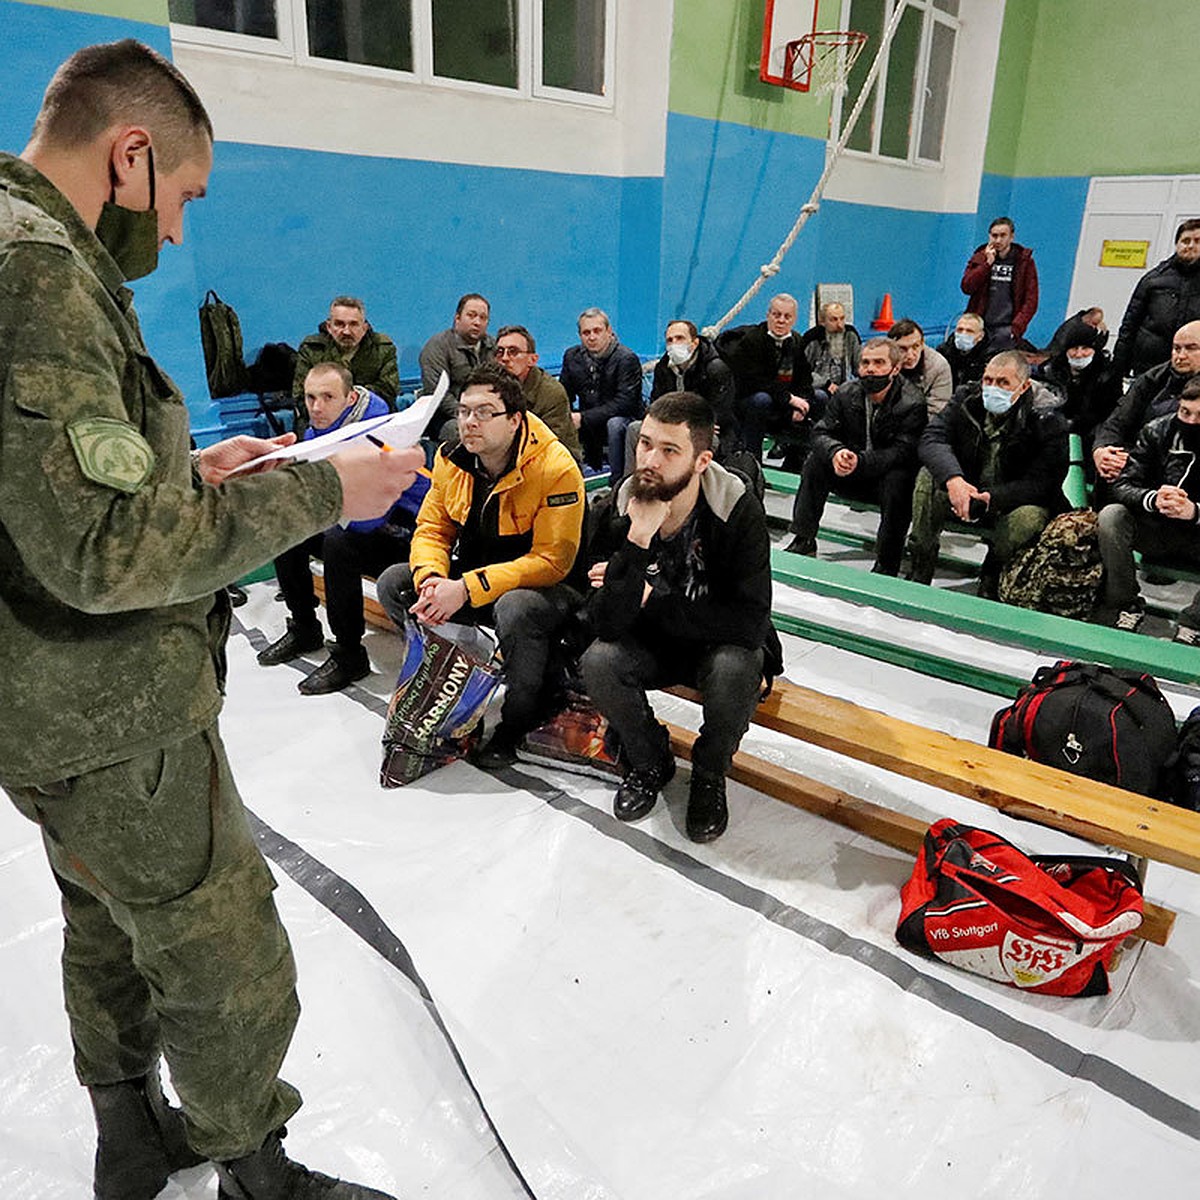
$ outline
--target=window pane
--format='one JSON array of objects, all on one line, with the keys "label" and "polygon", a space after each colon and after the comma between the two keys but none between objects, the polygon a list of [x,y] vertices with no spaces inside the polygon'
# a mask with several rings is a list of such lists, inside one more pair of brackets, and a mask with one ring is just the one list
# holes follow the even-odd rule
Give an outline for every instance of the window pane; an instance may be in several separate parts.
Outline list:
[{"label": "window pane", "polygon": [[881,156],[903,159],[908,159],[912,124],[916,72],[920,43],[923,14],[915,9],[907,7],[890,47],[879,150]]},{"label": "window pane", "polygon": [[312,56],[407,71],[412,71],[411,0],[307,0],[307,19],[309,50]]},{"label": "window pane", "polygon": [[434,67],[435,75],[513,88],[517,87],[517,0],[473,0],[468,4],[460,0],[432,0]]},{"label": "window pane", "polygon": [[932,31],[919,157],[934,161],[941,161],[944,130],[949,96],[955,37],[955,32],[952,27],[935,22]]},{"label": "window pane", "polygon": [[933,0],[934,7],[939,10],[951,16],[957,17],[959,13],[959,0]]},{"label": "window pane", "polygon": [[210,29],[274,39],[278,36],[274,0],[168,0],[169,19],[173,22]]},{"label": "window pane", "polygon": [[548,86],[599,95],[604,93],[605,0],[543,0],[543,36],[542,81]]},{"label": "window pane", "polygon": [[[849,28],[868,34],[867,44],[848,75],[847,90],[842,102],[843,117],[847,116],[854,105],[878,48],[885,24],[885,0],[853,0],[849,17]],[[869,152],[873,149],[873,117],[876,86],[848,142],[849,148]]]}]

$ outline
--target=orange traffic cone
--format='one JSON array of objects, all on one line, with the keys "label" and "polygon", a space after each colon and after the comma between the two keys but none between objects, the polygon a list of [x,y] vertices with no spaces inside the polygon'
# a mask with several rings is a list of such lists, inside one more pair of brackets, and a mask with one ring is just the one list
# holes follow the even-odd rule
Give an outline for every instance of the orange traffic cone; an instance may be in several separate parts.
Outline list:
[{"label": "orange traffic cone", "polygon": [[871,328],[877,330],[885,332],[896,323],[893,314],[892,299],[890,293],[885,293],[878,317],[871,324]]}]

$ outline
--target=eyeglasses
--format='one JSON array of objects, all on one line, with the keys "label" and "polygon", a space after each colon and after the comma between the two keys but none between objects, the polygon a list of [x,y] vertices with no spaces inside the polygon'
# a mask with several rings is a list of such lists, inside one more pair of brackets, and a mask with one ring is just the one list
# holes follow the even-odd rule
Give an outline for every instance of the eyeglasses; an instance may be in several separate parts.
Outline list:
[{"label": "eyeglasses", "polygon": [[470,421],[474,421],[480,424],[484,424],[497,417],[508,415],[505,410],[498,410],[487,408],[476,408],[464,405],[457,405],[455,412],[456,418],[461,424]]},{"label": "eyeglasses", "polygon": [[502,359],[508,357],[519,357],[527,355],[530,351],[516,347],[510,346],[497,346],[494,351],[494,356],[498,359]]}]

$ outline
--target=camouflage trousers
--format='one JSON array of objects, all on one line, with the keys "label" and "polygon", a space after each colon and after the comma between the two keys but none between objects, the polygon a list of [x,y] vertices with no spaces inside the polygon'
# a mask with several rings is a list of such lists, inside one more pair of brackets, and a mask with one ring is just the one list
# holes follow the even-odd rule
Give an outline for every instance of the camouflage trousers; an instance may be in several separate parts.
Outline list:
[{"label": "camouflage trousers", "polygon": [[[954,517],[946,489],[936,485],[930,472],[923,467],[917,475],[913,496],[912,524],[907,546],[910,559],[909,578],[922,583],[931,583],[935,572],[942,530]],[[1050,510],[1032,505],[1023,505],[1004,513],[994,515],[989,512],[980,522],[965,527],[976,531],[989,545],[996,572],[1009,561],[1018,550],[1036,540],[1050,519]]]},{"label": "camouflage trousers", "polygon": [[292,952],[272,899],[274,881],[252,837],[216,728],[144,755],[40,788],[7,788],[19,811],[41,827],[47,855],[61,894],[65,922],[62,973],[77,1075],[84,1085],[104,1085],[142,1076],[164,1055],[183,1108],[192,1149],[217,1161],[253,1151],[300,1107],[299,1093],[277,1077],[299,1013]]}]

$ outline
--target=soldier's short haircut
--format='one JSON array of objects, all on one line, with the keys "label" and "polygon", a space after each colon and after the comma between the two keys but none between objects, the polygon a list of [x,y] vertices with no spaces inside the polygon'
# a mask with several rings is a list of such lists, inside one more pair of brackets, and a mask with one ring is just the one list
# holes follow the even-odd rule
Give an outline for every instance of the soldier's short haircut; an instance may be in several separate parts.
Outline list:
[{"label": "soldier's short haircut", "polygon": [[1200,398],[1200,376],[1192,376],[1183,386],[1180,393],[1180,400],[1192,400]]},{"label": "soldier's short haircut", "polygon": [[518,335],[524,339],[527,353],[534,353],[536,349],[535,339],[528,329],[521,325],[513,324],[502,327],[496,334],[497,341],[502,338],[509,335]]},{"label": "soldier's short haircut", "polygon": [[818,313],[818,320],[822,322],[834,306],[843,310],[843,316],[845,313],[845,305],[840,301],[831,300],[821,303]]},{"label": "soldier's short haircut", "polygon": [[988,229],[989,233],[998,226],[1007,226],[1011,234],[1015,233],[1015,226],[1011,218],[1004,216],[993,219],[990,223]]},{"label": "soldier's short haircut", "polygon": [[860,351],[860,359],[863,352],[882,348],[886,351],[893,366],[899,365],[904,356],[904,349],[899,346],[897,341],[884,337],[873,337],[862,345]]},{"label": "soldier's short haircut", "polygon": [[989,368],[998,363],[1002,367],[1009,366],[1013,368],[1019,381],[1023,382],[1030,377],[1030,367],[1028,359],[1018,350],[1005,350],[993,356],[988,363]]},{"label": "soldier's short haircut", "polygon": [[778,303],[782,303],[793,307],[799,309],[798,302],[792,294],[784,292],[773,295],[768,302],[768,308]]},{"label": "soldier's short haircut", "polygon": [[903,318],[896,321],[887,332],[887,338],[897,340],[915,333],[924,338],[924,332],[922,328],[915,320],[908,318]]},{"label": "soldier's short haircut", "polygon": [[343,393],[348,395],[354,385],[351,371],[343,364],[331,361],[316,363],[309,371],[305,381],[307,386],[307,377],[316,374],[334,375],[339,379],[342,385]]},{"label": "soldier's short haircut", "polygon": [[356,297],[345,295],[339,295],[332,300],[330,305],[331,309],[335,307],[347,307],[355,309],[365,318],[365,306],[362,300]]},{"label": "soldier's short haircut", "polygon": [[1183,233],[1200,229],[1200,218],[1192,218],[1182,221],[1175,232],[1175,240],[1177,243]]},{"label": "soldier's short haircut", "polygon": [[33,129],[34,139],[67,150],[88,145],[114,124],[143,125],[152,137],[156,166],[165,173],[171,173],[213,138],[212,123],[199,97],[179,69],[149,47],[131,38],[116,42],[93,45],[77,51],[59,67],[48,86]]},{"label": "soldier's short haircut", "polygon": [[577,320],[577,328],[582,325],[583,321],[590,318],[602,320],[606,328],[611,328],[611,322],[607,313],[603,310],[597,307],[589,307],[581,312]]},{"label": "soldier's short haircut", "polygon": [[983,318],[980,314],[968,312],[963,312],[956,320],[955,325],[964,320],[971,324],[978,330],[982,331],[984,327],[984,323]]},{"label": "soldier's short haircut", "polygon": [[679,318],[668,321],[664,334],[669,331],[671,326],[681,324],[687,328],[690,340],[694,341],[698,339],[699,333],[697,326],[691,321],[686,319]]},{"label": "soldier's short haircut", "polygon": [[713,408],[704,397],[694,392],[682,391],[666,393],[652,402],[645,415],[665,425],[686,424],[695,454],[713,450],[715,419]]},{"label": "soldier's short haircut", "polygon": [[464,382],[460,396],[472,387],[479,386],[491,389],[498,395],[507,413],[526,413],[527,407],[521,383],[505,368],[494,362],[485,362],[473,369]]},{"label": "soldier's short haircut", "polygon": [[456,306],[455,313],[456,317],[460,316],[466,305],[473,300],[477,300],[483,303],[487,308],[490,315],[490,302],[482,294],[476,293],[468,293],[461,296],[458,301]]}]

